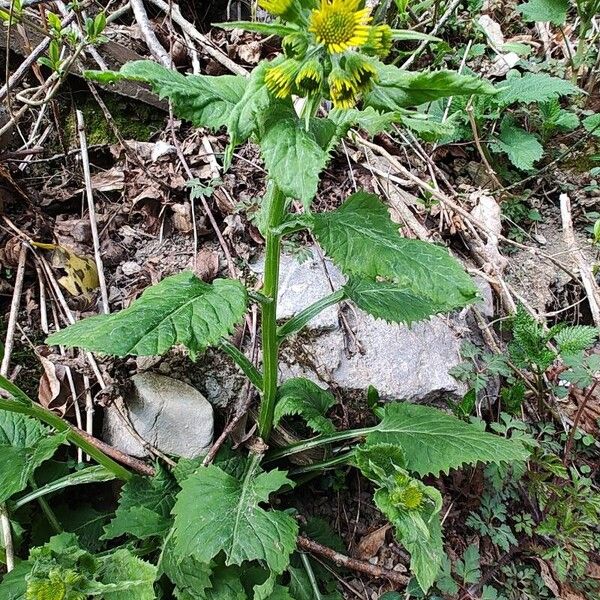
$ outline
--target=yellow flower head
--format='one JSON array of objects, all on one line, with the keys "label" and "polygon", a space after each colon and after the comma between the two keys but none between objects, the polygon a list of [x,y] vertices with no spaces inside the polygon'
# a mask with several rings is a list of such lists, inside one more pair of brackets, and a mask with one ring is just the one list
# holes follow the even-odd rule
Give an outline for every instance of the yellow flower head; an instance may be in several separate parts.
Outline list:
[{"label": "yellow flower head", "polygon": [[362,46],[368,41],[370,28],[368,24],[370,22],[369,9],[360,9],[360,0],[321,0],[320,7],[311,12],[309,23],[309,31],[314,34],[317,43],[324,45],[329,53],[342,53],[350,48]]},{"label": "yellow flower head", "polygon": [[292,93],[294,82],[300,68],[300,63],[294,59],[287,59],[276,65],[268,68],[265,75],[265,84],[268,90],[275,95],[276,98],[283,99],[289,97]]},{"label": "yellow flower head", "polygon": [[353,81],[346,72],[338,68],[332,70],[328,78],[330,92],[330,96],[335,108],[342,109],[350,109],[356,104],[358,93],[358,89]]},{"label": "yellow flower head", "polygon": [[424,496],[423,492],[415,485],[410,485],[402,489],[397,489],[390,494],[390,499],[393,504],[398,507],[405,510],[415,510],[421,508],[423,504]]},{"label": "yellow flower head", "polygon": [[311,59],[303,64],[295,80],[296,86],[302,95],[307,95],[319,89],[323,82],[323,67],[318,59]]},{"label": "yellow flower head", "polygon": [[367,54],[377,56],[381,58],[386,58],[392,49],[393,42],[392,29],[386,24],[381,25],[371,26],[369,34],[369,38],[363,49]]},{"label": "yellow flower head", "polygon": [[355,53],[349,53],[345,58],[344,70],[349,75],[356,87],[361,92],[366,92],[370,90],[378,75],[377,69],[369,61],[359,54]]}]

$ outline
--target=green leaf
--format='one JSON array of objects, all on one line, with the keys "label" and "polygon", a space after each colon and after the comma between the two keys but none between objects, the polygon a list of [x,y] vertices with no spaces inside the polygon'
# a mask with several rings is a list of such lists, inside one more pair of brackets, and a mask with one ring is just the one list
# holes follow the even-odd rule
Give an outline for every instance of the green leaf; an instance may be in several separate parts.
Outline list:
[{"label": "green leaf", "polygon": [[215,465],[200,469],[184,481],[174,508],[176,536],[176,552],[179,557],[192,556],[202,562],[207,563],[221,552],[225,553],[227,565],[241,565],[243,561],[264,560],[273,572],[280,573],[288,566],[290,553],[295,549],[298,527],[294,519],[283,512],[263,509],[260,504],[267,502],[270,494],[285,485],[293,485],[284,472],[277,470],[261,472],[257,457],[249,461],[243,480],[236,479]]},{"label": "green leaf", "polygon": [[289,34],[297,32],[299,28],[289,25],[284,25],[280,23],[267,23],[243,21],[232,21],[230,22],[225,22],[215,23],[212,25],[226,29],[239,29],[267,35],[275,35],[283,37]]},{"label": "green leaf", "polygon": [[391,65],[379,65],[379,81],[364,98],[364,104],[385,112],[416,106],[442,98],[452,96],[480,94],[493,94],[497,91],[488,81],[471,76],[458,74],[451,71],[414,72],[401,70]]},{"label": "green leaf", "polygon": [[395,473],[399,469],[404,469],[406,466],[406,456],[401,446],[387,443],[372,444],[368,444],[357,447],[354,453],[354,462],[364,476],[375,482],[379,482],[391,473]]},{"label": "green leaf", "polygon": [[475,544],[470,544],[464,552],[462,559],[456,561],[455,567],[456,573],[462,580],[464,585],[478,583],[481,577],[480,562],[480,556],[478,546]]},{"label": "green leaf", "polygon": [[569,4],[569,0],[527,0],[529,1],[518,6],[517,9],[522,14],[525,21],[532,22],[550,22],[556,25],[563,25],[566,21]]},{"label": "green leaf", "polygon": [[572,355],[589,348],[593,345],[598,338],[600,332],[598,328],[590,326],[577,325],[563,328],[553,337],[559,347],[559,353],[562,355]]},{"label": "green leaf", "polygon": [[316,193],[321,171],[325,168],[328,158],[327,152],[320,146],[312,132],[305,130],[303,122],[299,120],[291,106],[287,106],[283,109],[273,111],[265,124],[259,141],[263,158],[270,177],[286,196],[301,200],[305,208],[309,207]]},{"label": "green leaf", "polygon": [[600,113],[586,117],[582,122],[583,126],[587,132],[592,133],[595,137],[600,137]]},{"label": "green leaf", "polygon": [[159,468],[154,477],[135,475],[123,486],[114,519],[105,528],[105,532],[101,539],[109,540],[127,534],[143,539],[153,536],[162,536],[169,530],[171,523],[170,513],[175,501],[175,497],[178,487],[173,477],[164,468]]},{"label": "green leaf", "polygon": [[[446,249],[422,241],[403,238],[398,234],[398,226],[391,221],[387,208],[376,196],[365,192],[358,192],[350,197],[343,205],[334,211],[314,215],[313,232],[325,251],[347,276],[356,275],[373,279],[384,278],[395,283],[407,293],[430,300],[440,310],[449,310],[466,305],[476,298],[477,288],[459,263],[449,255]],[[361,302],[368,303],[366,283],[351,283],[349,289],[358,299],[362,291]],[[401,309],[396,309],[393,314],[401,317]],[[368,297],[372,303],[374,292]],[[407,317],[412,314],[409,307]]]},{"label": "green leaf", "polygon": [[313,382],[304,378],[291,378],[284,382],[278,390],[278,397],[274,417],[274,424],[277,425],[283,417],[291,415],[300,415],[314,432],[323,434],[335,432],[335,428],[332,422],[323,415],[337,402],[331,393],[323,389]]},{"label": "green leaf", "polygon": [[27,561],[23,561],[16,564],[14,569],[11,572],[4,575],[0,583],[0,600],[26,600],[27,586],[26,578],[30,571],[31,566]]},{"label": "green leaf", "polygon": [[135,556],[128,549],[119,549],[111,554],[99,560],[98,580],[100,584],[99,589],[103,600],[154,600],[156,597],[153,586],[158,571],[155,566]]},{"label": "green leaf", "polygon": [[[290,578],[289,591],[293,600],[315,600],[316,598],[314,589],[309,577],[305,569],[298,567],[290,567],[288,570]],[[330,593],[320,592],[320,600],[342,600],[342,597],[339,591],[336,590]]]},{"label": "green leaf", "polygon": [[398,402],[385,405],[382,422],[376,426],[377,430],[367,436],[367,445],[383,443],[400,445],[405,452],[407,469],[421,475],[446,473],[465,464],[473,464],[479,461],[497,463],[526,460],[530,453],[519,442],[510,440],[482,431],[476,426],[462,421],[453,416],[432,407],[416,405],[404,402]]},{"label": "green leaf", "polygon": [[0,502],[4,502],[12,496],[26,488],[29,480],[38,466],[53,456],[58,447],[66,441],[67,432],[51,435],[50,430],[35,419],[16,413],[0,410]]},{"label": "green leaf", "polygon": [[450,308],[447,303],[439,305],[427,298],[415,294],[392,282],[386,282],[352,276],[344,288],[349,299],[353,301],[358,307],[376,318],[391,322],[409,324],[426,319],[437,313],[446,311]]},{"label": "green leaf", "polygon": [[340,109],[332,109],[329,114],[329,119],[336,123],[337,131],[336,139],[341,139],[346,135],[350,128],[355,127],[365,130],[369,135],[373,136],[383,131],[387,131],[395,123],[401,122],[403,117],[403,113],[399,111],[385,112],[380,112],[369,106],[363,110],[355,109],[342,110]]},{"label": "green leaf", "polygon": [[206,589],[203,595],[199,596],[194,595],[184,597],[180,600],[191,600],[197,598],[203,600],[246,600],[247,596],[242,583],[243,573],[238,567],[232,566],[226,567],[220,566],[215,569],[211,581],[211,587]]},{"label": "green leaf", "polygon": [[108,83],[121,80],[130,80],[148,83],[161,98],[168,98],[173,104],[174,112],[180,117],[190,121],[196,126],[208,127],[216,131],[228,123],[231,111],[241,99],[247,84],[246,77],[227,75],[221,76],[183,75],[172,69],[167,68],[153,61],[141,60],[126,63],[118,73],[102,71],[85,71],[86,77],[102,83]]},{"label": "green leaf", "polygon": [[217,344],[221,338],[231,333],[235,324],[241,320],[246,310],[247,292],[239,281],[217,279],[211,284],[205,283],[188,271],[167,278],[147,289],[130,307],[115,314],[94,316],[80,321],[50,336],[46,342],[53,345],[78,346],[89,350],[117,356],[134,355],[161,355],[177,344],[184,344],[193,355],[209,346]]},{"label": "green leaf", "polygon": [[581,92],[579,88],[567,80],[552,76],[546,73],[527,73],[522,75],[516,71],[511,71],[505,82],[502,83],[498,94],[494,99],[498,104],[505,106],[515,103],[523,104],[536,103],[543,103],[567,95],[571,95]]},{"label": "green leaf", "polygon": [[544,153],[543,147],[540,143],[535,135],[519,127],[509,120],[505,120],[502,125],[499,138],[493,144],[492,149],[506,153],[509,159],[514,166],[525,171],[530,171],[534,169],[535,162],[541,159]]}]

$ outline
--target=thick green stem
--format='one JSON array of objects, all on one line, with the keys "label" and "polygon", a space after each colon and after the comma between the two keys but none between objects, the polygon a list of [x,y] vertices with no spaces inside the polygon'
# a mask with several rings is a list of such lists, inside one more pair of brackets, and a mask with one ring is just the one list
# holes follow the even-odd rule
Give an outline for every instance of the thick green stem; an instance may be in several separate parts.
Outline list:
[{"label": "thick green stem", "polygon": [[76,431],[71,425],[55,414],[41,406],[29,401],[0,399],[0,410],[5,410],[26,415],[37,419],[49,425],[60,432],[68,431],[67,440],[80,448],[97,462],[111,472],[118,478],[127,481],[132,477],[132,473],[113,460],[92,444]]},{"label": "thick green stem", "polygon": [[263,391],[258,421],[259,435],[266,443],[272,430],[277,391],[278,373],[278,351],[279,347],[276,318],[280,258],[281,248],[281,236],[272,231],[282,223],[285,212],[285,196],[276,185],[272,184],[269,201],[269,208],[266,238],[266,252],[264,272],[264,283],[262,292],[271,302],[261,305],[262,317],[261,327],[262,331],[263,377]]}]

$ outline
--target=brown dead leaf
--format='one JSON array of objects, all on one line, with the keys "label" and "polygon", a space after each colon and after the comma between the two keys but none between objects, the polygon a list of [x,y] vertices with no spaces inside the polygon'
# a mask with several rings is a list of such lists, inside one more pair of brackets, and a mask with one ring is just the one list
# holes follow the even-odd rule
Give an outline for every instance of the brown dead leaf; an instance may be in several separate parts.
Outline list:
[{"label": "brown dead leaf", "polygon": [[190,261],[190,266],[196,276],[206,282],[210,282],[216,277],[219,267],[219,255],[216,251],[206,248],[202,248],[197,254],[195,258],[193,257]]},{"label": "brown dead leaf", "polygon": [[252,41],[248,43],[238,46],[237,53],[240,59],[245,62],[253,65],[258,63],[261,57],[261,44],[256,41]]},{"label": "brown dead leaf", "polygon": [[368,560],[376,555],[385,543],[385,539],[387,532],[391,529],[391,525],[387,524],[378,529],[362,537],[357,546],[355,552],[356,557],[362,560]]},{"label": "brown dead leaf", "polygon": [[70,398],[70,394],[65,367],[59,364],[56,364],[42,356],[38,356],[43,367],[44,371],[40,379],[38,391],[38,397],[40,404],[45,407],[53,410],[58,413],[63,417],[65,416]]},{"label": "brown dead leaf", "polygon": [[531,557],[538,565],[540,569],[540,574],[545,584],[552,592],[557,598],[562,598],[560,589],[558,584],[554,578],[550,568],[546,562],[541,559],[537,557]]},{"label": "brown dead leaf", "polygon": [[190,203],[186,202],[181,204],[173,204],[171,208],[173,212],[172,220],[173,226],[176,230],[184,234],[189,234],[193,229],[193,223]]},{"label": "brown dead leaf", "polygon": [[125,178],[124,171],[120,168],[115,167],[109,170],[94,174],[91,178],[92,186],[95,191],[102,192],[119,191],[124,188]]}]

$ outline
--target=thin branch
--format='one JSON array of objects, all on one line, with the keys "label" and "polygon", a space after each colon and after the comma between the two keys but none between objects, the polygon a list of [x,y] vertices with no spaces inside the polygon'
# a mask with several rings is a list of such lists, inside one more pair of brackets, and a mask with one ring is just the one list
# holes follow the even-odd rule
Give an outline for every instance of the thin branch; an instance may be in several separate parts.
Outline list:
[{"label": "thin branch", "polygon": [[142,0],[130,0],[135,19],[139,27],[147,46],[154,58],[158,60],[164,67],[171,68],[171,61],[168,54],[159,41],[151,27],[145,7]]}]

